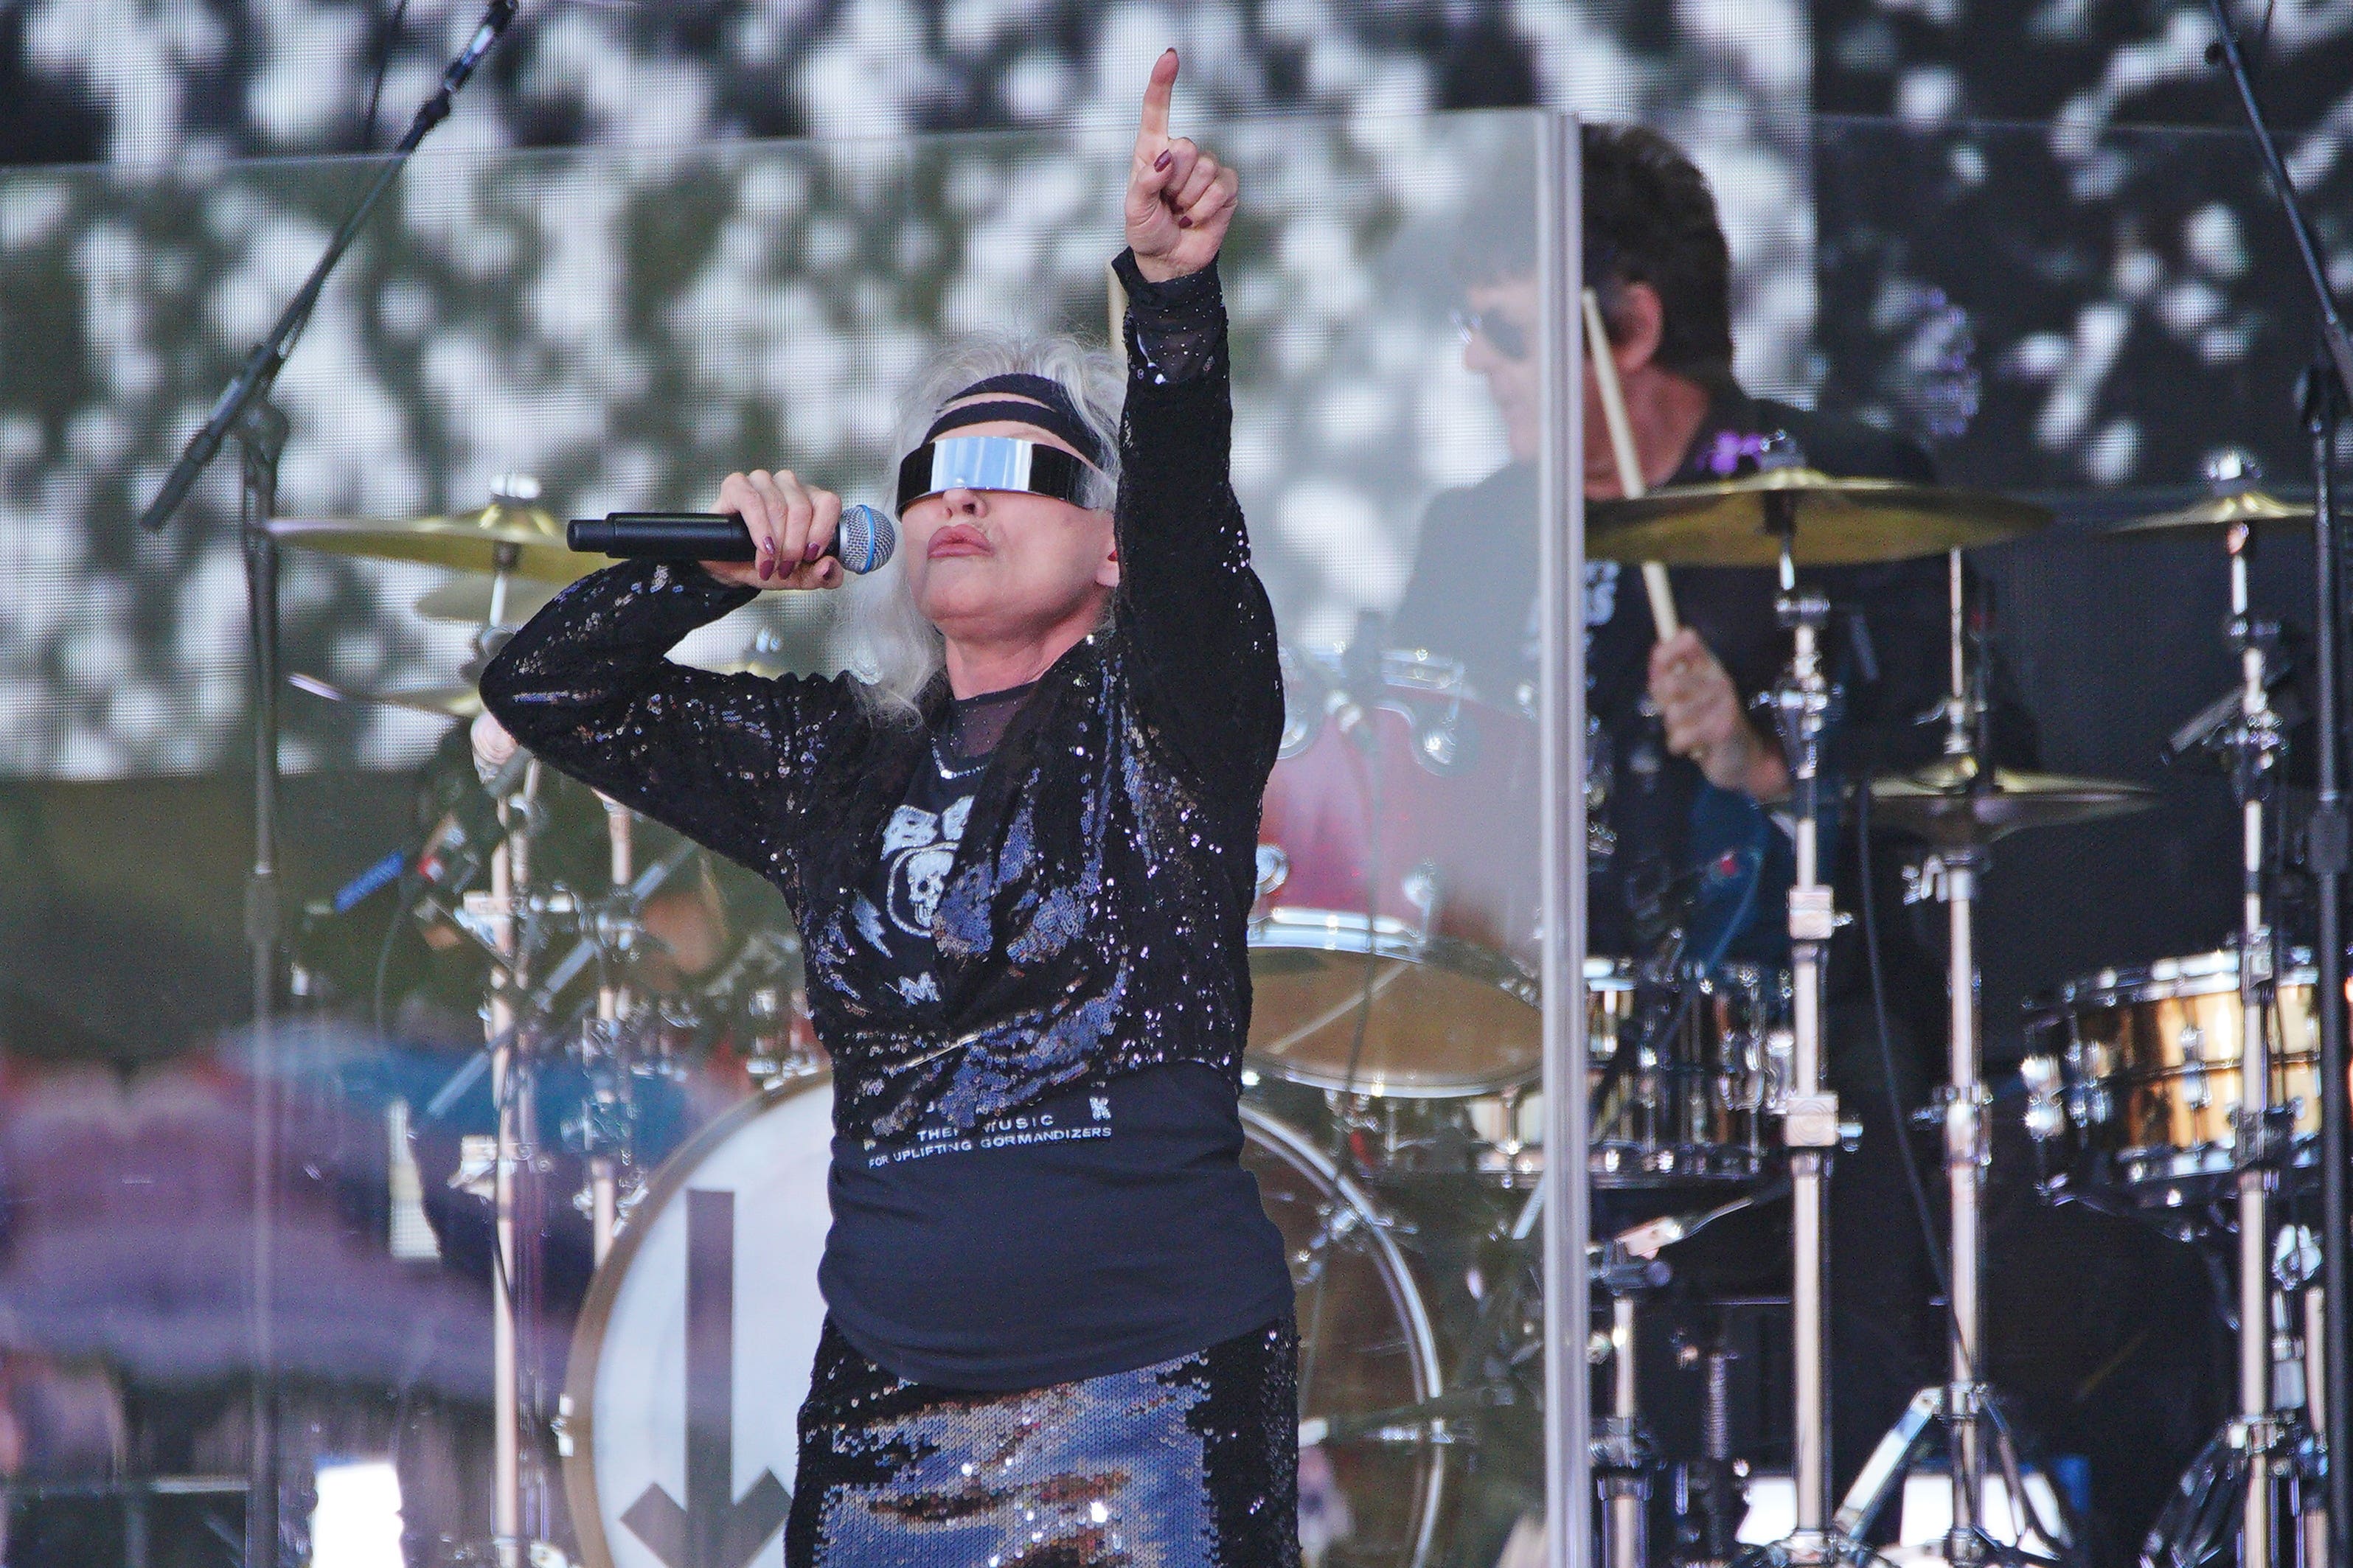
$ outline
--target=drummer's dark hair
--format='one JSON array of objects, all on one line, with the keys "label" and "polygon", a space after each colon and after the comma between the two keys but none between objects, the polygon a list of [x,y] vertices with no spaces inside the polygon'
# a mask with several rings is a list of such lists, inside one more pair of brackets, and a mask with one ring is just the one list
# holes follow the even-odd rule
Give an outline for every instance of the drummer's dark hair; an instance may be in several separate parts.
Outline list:
[{"label": "drummer's dark hair", "polygon": [[1662,338],[1652,363],[1714,389],[1732,381],[1729,258],[1714,196],[1704,177],[1678,145],[1662,135],[1641,126],[1586,123],[1581,129],[1585,270],[1598,293],[1613,337],[1617,335],[1622,288],[1628,283],[1643,282],[1658,292],[1662,307]]},{"label": "drummer's dark hair", "polygon": [[[1642,281],[1660,294],[1664,320],[1655,364],[1714,389],[1730,384],[1732,377],[1729,258],[1714,196],[1704,177],[1677,144],[1653,130],[1630,124],[1587,122],[1581,128],[1584,275],[1599,294],[1614,336],[1621,315],[1623,285]],[[1535,215],[1524,186],[1503,181],[1464,215],[1453,264],[1459,283],[1472,287],[1530,277],[1538,266]]]}]

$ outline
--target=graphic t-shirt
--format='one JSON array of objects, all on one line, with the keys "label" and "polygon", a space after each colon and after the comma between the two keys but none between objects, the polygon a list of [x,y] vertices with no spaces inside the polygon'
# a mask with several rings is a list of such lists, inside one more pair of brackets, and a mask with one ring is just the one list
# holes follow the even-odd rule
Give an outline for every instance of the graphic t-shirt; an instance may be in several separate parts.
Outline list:
[{"label": "graphic t-shirt", "polygon": [[[1189,1063],[1152,1068],[1077,1088],[970,1128],[925,1120],[902,1140],[836,1139],[830,1180],[833,1220],[819,1279],[835,1324],[854,1347],[901,1376],[942,1386],[984,1390],[1031,1387],[1150,1365],[1254,1329],[1291,1312],[1293,1292],[1280,1235],[1262,1212],[1254,1178],[1239,1164],[1243,1138],[1233,1087],[1214,1068]],[[996,742],[1032,687],[958,701],[888,824],[858,912],[858,930],[910,1006],[941,1005],[933,922]]]}]

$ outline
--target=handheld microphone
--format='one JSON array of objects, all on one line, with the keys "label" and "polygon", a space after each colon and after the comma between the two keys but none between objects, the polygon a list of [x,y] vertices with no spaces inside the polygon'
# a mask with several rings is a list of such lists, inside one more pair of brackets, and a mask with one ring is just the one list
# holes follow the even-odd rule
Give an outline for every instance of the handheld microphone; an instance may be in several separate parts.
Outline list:
[{"label": "handheld microphone", "polygon": [[[739,517],[731,513],[615,512],[601,520],[575,519],[567,524],[566,542],[570,550],[623,558],[691,561],[750,562],[755,553],[748,530]],[[896,545],[896,526],[889,517],[871,506],[855,502],[844,507],[835,538],[825,553],[834,556],[848,572],[866,574],[890,561]]]}]

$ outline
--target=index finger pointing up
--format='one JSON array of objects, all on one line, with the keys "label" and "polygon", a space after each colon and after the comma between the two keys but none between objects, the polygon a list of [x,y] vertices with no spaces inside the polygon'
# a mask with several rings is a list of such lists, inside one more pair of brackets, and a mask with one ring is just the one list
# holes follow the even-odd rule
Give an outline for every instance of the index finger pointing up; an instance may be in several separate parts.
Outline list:
[{"label": "index finger pointing up", "polygon": [[1174,83],[1178,74],[1179,63],[1176,50],[1171,46],[1155,62],[1144,98],[1140,129],[1143,139],[1165,139],[1167,133]]}]

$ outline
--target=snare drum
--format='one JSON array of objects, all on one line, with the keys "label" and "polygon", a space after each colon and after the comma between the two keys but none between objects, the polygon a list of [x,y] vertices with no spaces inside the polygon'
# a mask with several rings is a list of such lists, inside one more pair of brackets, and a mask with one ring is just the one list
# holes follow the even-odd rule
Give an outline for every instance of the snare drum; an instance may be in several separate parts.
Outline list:
[{"label": "snare drum", "polygon": [[[1773,1129],[1786,1100],[1792,990],[1788,972],[1728,963],[1645,995],[1628,960],[1593,956],[1585,972],[1592,1094],[1588,1173],[1599,1188],[1641,1189],[1746,1182],[1757,1176],[1778,1139]],[[1418,1173],[1473,1173],[1510,1188],[1533,1187],[1545,1169],[1545,1097],[1533,1069],[1517,1083],[1496,1091],[1441,1100],[1388,1096],[1347,1113],[1370,1138],[1356,1145],[1386,1171]],[[1532,996],[1522,1021],[1533,1037],[1539,1020]],[[1630,1053],[1624,1068],[1612,1068],[1620,1053]],[[1644,1038],[1645,1017],[1658,1037]]]},{"label": "snare drum", "polygon": [[[1596,1188],[1643,1188],[1747,1182],[1757,1176],[1777,1140],[1771,1126],[1784,1107],[1790,1043],[1791,982],[1788,971],[1729,963],[1682,976],[1675,990],[1638,1008],[1634,974],[1625,960],[1588,960],[1587,977],[1591,1101],[1588,1172]],[[1545,1097],[1534,1082],[1505,1094],[1470,1101],[1465,1110],[1480,1140],[1479,1171],[1509,1185],[1533,1185],[1544,1169]],[[1644,1038],[1646,1013],[1657,1037]],[[1620,1053],[1630,1053],[1624,1068],[1614,1067]]]},{"label": "snare drum", "polygon": [[[2095,1190],[2118,1190],[2147,1206],[2171,1207],[2205,1201],[2233,1173],[2243,1045],[2238,953],[2226,950],[2160,961],[2145,968],[2103,971],[2071,983],[2029,1005],[2028,1129],[2048,1149],[2057,1145],[2073,1178]],[[2319,1124],[2319,1079],[2314,971],[2308,952],[2298,950],[2278,979],[2270,1013],[2271,1105],[2288,1108],[2294,1129],[2294,1166],[2311,1168]]]}]

